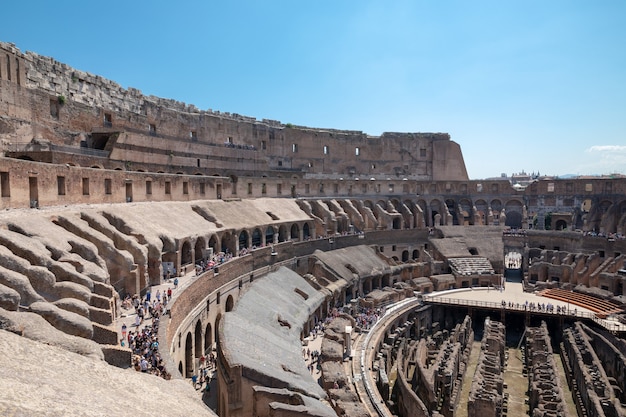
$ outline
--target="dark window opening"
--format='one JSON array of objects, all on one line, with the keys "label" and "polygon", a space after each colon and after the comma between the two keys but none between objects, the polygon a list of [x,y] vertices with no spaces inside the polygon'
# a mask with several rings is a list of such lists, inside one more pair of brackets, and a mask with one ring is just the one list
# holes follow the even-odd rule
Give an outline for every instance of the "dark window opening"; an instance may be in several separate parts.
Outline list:
[{"label": "dark window opening", "polygon": [[88,195],[90,194],[89,187],[89,178],[82,178],[82,191],[83,195]]},{"label": "dark window opening", "polygon": [[7,172],[0,172],[0,187],[1,197],[10,197],[10,188],[9,173]]}]

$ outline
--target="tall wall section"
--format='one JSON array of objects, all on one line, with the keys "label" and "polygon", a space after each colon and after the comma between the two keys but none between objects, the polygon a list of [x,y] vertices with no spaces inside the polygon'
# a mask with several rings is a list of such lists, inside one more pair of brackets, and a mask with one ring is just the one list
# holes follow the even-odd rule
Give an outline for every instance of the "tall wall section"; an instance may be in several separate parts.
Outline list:
[{"label": "tall wall section", "polygon": [[468,180],[459,146],[443,133],[385,133],[379,137],[370,136],[362,132],[302,127],[227,113],[199,110],[195,106],[143,94],[138,89],[125,89],[113,82],[92,74],[76,70],[53,59],[30,52],[22,53],[12,44],[0,43],[2,89],[0,135],[5,151],[24,151],[34,138],[39,142],[105,151],[109,159],[126,161],[137,169],[145,164],[159,166],[166,172],[182,171],[191,174],[193,170],[210,175],[294,175],[358,177],[403,178],[426,180]]}]

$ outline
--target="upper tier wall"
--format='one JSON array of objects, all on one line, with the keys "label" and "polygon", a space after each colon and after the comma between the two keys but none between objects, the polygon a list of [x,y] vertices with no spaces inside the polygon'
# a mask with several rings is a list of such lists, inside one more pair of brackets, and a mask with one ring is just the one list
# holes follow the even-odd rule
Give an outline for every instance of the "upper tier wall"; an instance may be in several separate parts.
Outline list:
[{"label": "upper tier wall", "polygon": [[[230,166],[235,175],[258,174],[273,176],[296,174],[314,176],[356,176],[380,177],[395,176],[423,180],[468,180],[460,148],[446,133],[385,133],[378,137],[370,136],[360,131],[310,128],[227,113],[201,110],[181,102],[144,95],[135,88],[124,89],[119,84],[95,75],[74,69],[53,59],[30,52],[22,53],[13,45],[0,42],[0,81],[4,93],[0,98],[0,113],[9,116],[0,122],[0,140],[17,144],[28,144],[34,139],[70,146],[108,150],[111,160],[128,161],[137,165],[144,164],[161,165],[165,171],[190,167],[208,169],[214,160],[224,162],[228,166],[219,168],[225,177]],[[206,144],[235,146],[225,156],[214,155],[215,149],[206,148]]]}]

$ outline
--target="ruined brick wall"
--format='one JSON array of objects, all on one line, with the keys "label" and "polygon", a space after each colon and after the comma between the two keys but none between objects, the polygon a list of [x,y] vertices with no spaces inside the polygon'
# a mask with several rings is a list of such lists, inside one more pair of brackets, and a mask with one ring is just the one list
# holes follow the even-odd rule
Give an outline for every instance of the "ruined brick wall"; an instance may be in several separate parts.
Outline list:
[{"label": "ruined brick wall", "polygon": [[[337,175],[385,178],[390,177],[429,180],[468,180],[459,145],[450,141],[449,135],[438,133],[386,133],[377,138],[357,131],[298,127],[269,120],[258,120],[236,114],[199,110],[195,106],[143,94],[135,88],[125,89],[115,82],[70,67],[53,59],[30,52],[22,53],[14,45],[0,43],[0,58],[15,64],[11,73],[0,74],[3,84],[2,106],[11,121],[5,124],[8,132],[0,138],[16,143],[29,143],[33,138],[75,146],[82,142],[92,147],[94,140],[93,132],[101,136],[114,132],[124,132],[110,148],[112,159],[132,162],[136,164],[152,163],[166,165],[243,172],[278,171],[316,176]],[[206,165],[204,155],[210,155],[211,163]],[[18,123],[23,125],[23,129],[16,128]]]},{"label": "ruined brick wall", "polygon": [[529,403],[531,410],[537,410],[535,415],[554,415],[555,412],[559,415],[568,416],[563,389],[556,374],[556,365],[554,358],[550,336],[546,323],[542,322],[540,327],[530,327],[526,328],[526,365],[528,369],[528,393]]}]

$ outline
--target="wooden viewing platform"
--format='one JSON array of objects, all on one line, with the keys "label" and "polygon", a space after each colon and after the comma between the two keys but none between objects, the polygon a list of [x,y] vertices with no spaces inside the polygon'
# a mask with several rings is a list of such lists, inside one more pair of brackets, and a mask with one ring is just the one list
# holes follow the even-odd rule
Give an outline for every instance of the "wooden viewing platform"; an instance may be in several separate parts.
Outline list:
[{"label": "wooden viewing platform", "polygon": [[624,307],[610,301],[584,294],[558,288],[552,288],[543,290],[537,293],[538,295],[570,303],[590,310],[596,313],[599,318],[605,318],[610,315],[624,312]]}]

